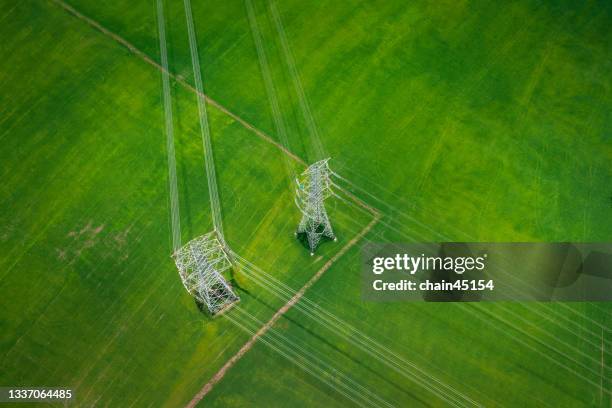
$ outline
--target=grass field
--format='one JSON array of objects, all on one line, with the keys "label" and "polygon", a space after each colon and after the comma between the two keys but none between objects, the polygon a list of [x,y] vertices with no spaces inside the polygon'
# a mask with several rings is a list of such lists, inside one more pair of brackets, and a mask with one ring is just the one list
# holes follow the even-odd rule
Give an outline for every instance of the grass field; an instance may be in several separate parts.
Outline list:
[{"label": "grass field", "polygon": [[[291,0],[277,3],[299,71],[333,168],[348,180],[343,186],[380,211],[382,219],[365,237],[365,241],[481,240],[486,241],[608,241],[612,233],[610,170],[612,8],[607,2],[520,1],[504,4],[477,2],[344,2]],[[0,385],[67,385],[76,388],[79,406],[184,406],[249,336],[223,318],[211,320],[201,313],[182,287],[171,258],[166,159],[159,70],[51,1],[0,2],[0,131],[2,171],[0,226]],[[612,350],[608,304],[374,304],[360,301],[360,243],[339,259],[305,296],[458,392],[485,406],[610,406]],[[325,244],[313,259],[291,236],[298,220],[280,150],[213,105],[209,109],[226,236],[232,248],[296,290],[371,220],[372,215],[342,201],[332,200],[332,217],[340,242]],[[221,105],[274,138],[274,126],[243,1],[193,2],[206,93]],[[351,339],[292,309],[273,328],[386,401],[397,406],[445,406],[448,389],[426,390],[414,369],[397,372],[351,344]],[[201,406],[287,406],[343,406],[352,402],[258,341],[202,402]],[[179,188],[184,242],[212,229],[194,93],[173,81]],[[159,61],[154,1],[108,2],[73,0],[70,5]],[[290,137],[290,149],[307,161],[312,147],[268,7],[265,1],[254,2]],[[191,83],[191,68],[182,2],[166,4],[171,72]],[[243,308],[265,322],[284,302],[261,289],[241,271],[235,271]]]},{"label": "grass field", "polygon": [[[12,39],[2,56],[7,68],[2,70],[3,125],[2,247],[2,368],[0,377],[3,384],[73,384],[83,405],[92,405],[97,401],[109,406],[163,404],[176,405],[186,401],[248,337],[224,320],[209,321],[200,313],[182,287],[170,255],[166,173],[159,72],[50,3],[31,3],[2,8],[6,20],[1,37]],[[227,221],[226,232],[234,249],[298,287],[323,263],[319,257],[312,259],[292,238],[296,217],[277,148],[253,135],[214,108],[210,113],[217,158],[221,164],[219,176]],[[211,227],[194,95],[181,87],[175,87],[177,142],[184,240],[208,231]],[[239,275],[235,276],[242,289],[242,307],[263,319],[270,316],[282,303],[256,292],[253,283]],[[335,212],[341,218],[338,232],[348,238],[369,221],[340,203]],[[267,255],[269,247],[282,247],[288,258]],[[321,256],[326,257],[337,249],[323,246]]]}]

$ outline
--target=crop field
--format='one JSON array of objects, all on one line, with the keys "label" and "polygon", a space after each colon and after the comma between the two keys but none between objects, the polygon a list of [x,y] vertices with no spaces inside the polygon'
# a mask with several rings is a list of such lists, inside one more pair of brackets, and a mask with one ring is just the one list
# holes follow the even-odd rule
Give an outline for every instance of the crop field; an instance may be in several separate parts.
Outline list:
[{"label": "crop field", "polygon": [[[605,303],[377,303],[361,301],[361,246],[367,242],[494,241],[609,241],[612,234],[611,166],[612,6],[609,2],[519,1],[510,3],[464,2],[240,0],[192,2],[226,238],[241,260],[230,276],[241,302],[214,320],[201,311],[182,285],[172,258],[168,173],[156,1],[0,0],[0,299],[0,386],[72,386],[78,406],[229,406],[610,406],[612,402],[612,307]],[[183,243],[213,229],[183,1],[165,1],[182,237]],[[313,257],[293,236],[299,218],[286,161],[300,171],[313,161],[314,143],[302,107],[308,102],[333,170],[338,174],[338,196],[327,201],[338,242],[324,242]],[[215,375],[302,287],[306,292],[214,383]],[[269,70],[264,72],[252,32],[258,26]],[[272,79],[281,111],[272,110],[265,75]],[[279,118],[287,125],[288,141],[282,141],[275,126]],[[305,94],[295,91],[296,74]]]}]

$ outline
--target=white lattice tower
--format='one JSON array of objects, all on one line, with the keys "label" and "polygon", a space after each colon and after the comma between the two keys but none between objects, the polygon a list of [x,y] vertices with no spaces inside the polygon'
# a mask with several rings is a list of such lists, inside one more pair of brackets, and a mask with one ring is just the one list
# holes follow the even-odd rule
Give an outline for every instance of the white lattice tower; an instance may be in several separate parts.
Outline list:
[{"label": "white lattice tower", "polygon": [[233,291],[221,274],[232,267],[231,263],[225,250],[215,231],[214,231],[192,240],[176,251],[173,256],[183,284],[189,293],[205,306],[213,316],[240,299]]},{"label": "white lattice tower", "polygon": [[309,247],[312,256],[322,237],[325,237],[336,240],[325,206],[325,199],[332,195],[330,175],[330,170],[328,164],[329,158],[314,163],[307,168],[296,181],[297,182],[296,193],[296,203],[302,214],[302,217],[296,234],[306,234]]}]

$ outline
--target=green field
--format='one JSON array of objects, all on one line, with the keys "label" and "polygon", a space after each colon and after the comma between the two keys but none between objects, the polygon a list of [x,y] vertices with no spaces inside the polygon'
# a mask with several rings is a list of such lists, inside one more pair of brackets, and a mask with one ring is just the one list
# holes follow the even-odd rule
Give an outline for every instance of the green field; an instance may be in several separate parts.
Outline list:
[{"label": "green field", "polygon": [[[447,406],[448,386],[483,406],[610,406],[612,389],[611,307],[607,304],[497,304],[365,303],[360,298],[360,246],[365,241],[609,241],[612,234],[611,199],[612,7],[609,2],[520,1],[504,4],[477,2],[345,2],[289,0],[277,3],[302,81],[334,170],[349,180],[342,185],[381,213],[382,218],[362,240],[341,257],[306,294],[309,299],[446,385],[427,390],[413,369],[399,372],[352,345],[351,339],[293,308],[273,328],[332,368],[322,382],[259,341],[203,400],[200,406],[342,406],[352,403],[338,392],[339,372],[394,406]],[[103,33],[49,0],[0,1],[0,129],[2,182],[0,193],[0,385],[74,387],[80,406],[184,406],[250,336],[222,317],[213,320],[203,314],[183,288],[172,260],[160,70]],[[208,105],[226,237],[232,249],[296,290],[373,219],[352,202],[330,200],[331,216],[340,241],[324,244],[313,258],[292,236],[300,217],[293,203],[282,151],[220,109]],[[274,125],[243,1],[192,2],[206,93],[226,109],[275,139]],[[195,95],[186,86],[172,82],[182,233],[184,242],[212,229]],[[159,61],[155,1],[111,2],[71,0],[69,5]],[[310,162],[312,147],[267,1],[253,1],[294,153]],[[191,84],[191,64],[182,2],[165,2],[171,72]],[[234,271],[242,308],[265,322],[284,302],[255,284],[243,270]]]}]

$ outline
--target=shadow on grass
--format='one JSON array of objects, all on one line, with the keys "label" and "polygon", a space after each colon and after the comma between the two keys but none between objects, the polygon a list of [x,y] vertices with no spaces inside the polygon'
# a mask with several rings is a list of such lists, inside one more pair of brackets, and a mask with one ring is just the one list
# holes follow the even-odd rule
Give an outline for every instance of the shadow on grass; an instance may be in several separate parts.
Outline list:
[{"label": "shadow on grass", "polygon": [[[310,252],[310,247],[308,241],[307,234],[306,232],[302,232],[300,233],[296,233],[296,238],[299,243],[306,249]],[[316,249],[320,247],[320,245],[326,242],[331,242],[335,241],[333,239],[326,236],[322,236],[319,242],[315,248],[314,248],[313,252],[317,250]],[[323,226],[322,224],[318,229],[317,233],[318,232],[322,232]]]},{"label": "shadow on grass", "polygon": [[214,317],[209,311],[206,305],[203,303],[194,298],[194,302],[199,311],[202,313],[208,323],[208,321],[213,321]]},{"label": "shadow on grass", "polygon": [[[223,313],[223,312],[227,306],[222,309],[215,315],[211,314],[207,306],[203,303],[194,298],[194,302],[199,311],[205,316],[207,321],[214,321],[212,320],[220,314],[218,313]],[[232,272],[231,277],[229,282],[231,287],[236,295],[238,291],[243,292],[250,297],[250,292],[247,290],[239,286],[238,282],[234,279],[234,275]],[[232,302],[235,303],[237,302]]]}]

